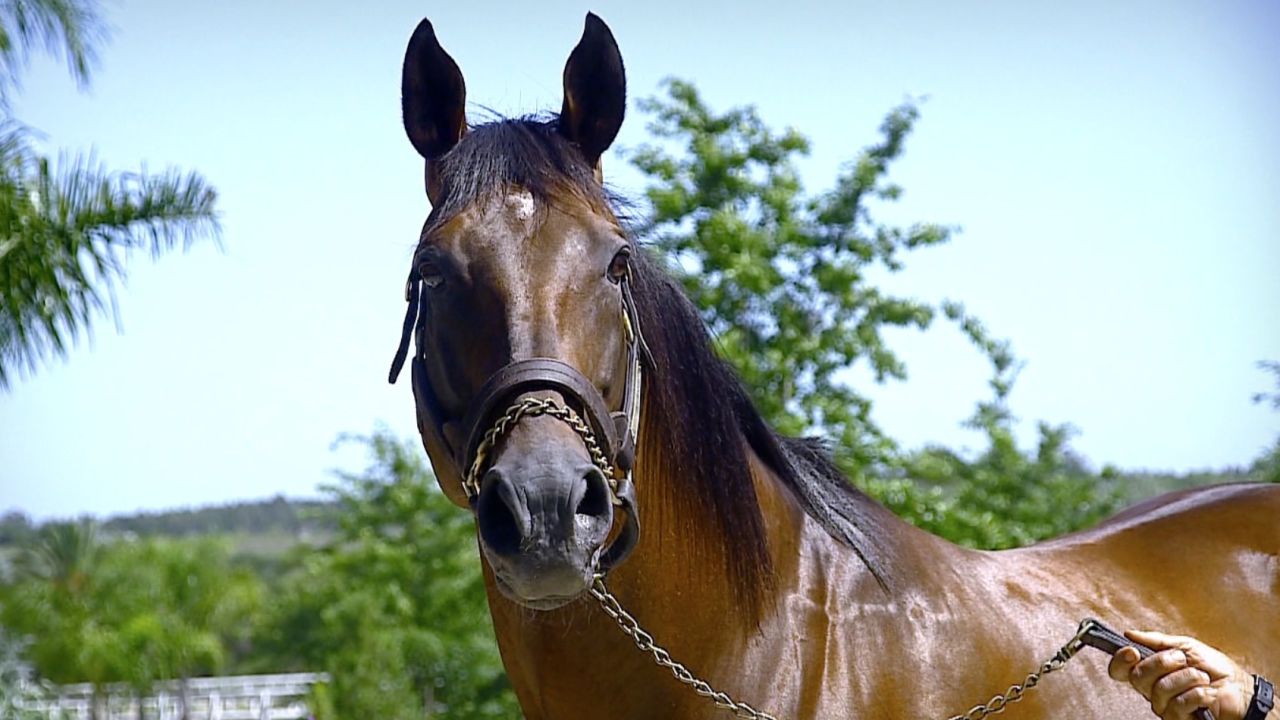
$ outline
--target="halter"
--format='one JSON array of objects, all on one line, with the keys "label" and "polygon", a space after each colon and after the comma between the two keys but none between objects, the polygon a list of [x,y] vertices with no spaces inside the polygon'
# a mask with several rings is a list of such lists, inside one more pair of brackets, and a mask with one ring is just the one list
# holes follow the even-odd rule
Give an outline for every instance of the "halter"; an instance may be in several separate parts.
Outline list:
[{"label": "halter", "polygon": [[[432,434],[449,452],[456,467],[462,470],[462,487],[474,512],[492,451],[521,419],[545,415],[564,422],[582,439],[592,462],[606,477],[612,504],[625,512],[626,522],[611,545],[600,554],[596,571],[601,576],[628,556],[638,542],[640,527],[632,475],[639,429],[643,365],[654,366],[641,332],[633,297],[629,272],[618,281],[622,296],[620,319],[627,348],[627,366],[624,380],[622,409],[612,412],[593,383],[573,366],[553,358],[534,358],[512,362],[492,374],[482,386],[463,418],[462,444],[450,442],[442,419],[446,417],[428,380],[426,369],[426,316],[420,276],[412,271],[406,283],[405,297],[408,306],[404,320],[401,340],[389,372],[389,382],[394,384],[405,362],[411,333],[416,336],[416,351],[410,365],[419,429]],[[565,402],[546,396],[547,392],[559,394]]]}]

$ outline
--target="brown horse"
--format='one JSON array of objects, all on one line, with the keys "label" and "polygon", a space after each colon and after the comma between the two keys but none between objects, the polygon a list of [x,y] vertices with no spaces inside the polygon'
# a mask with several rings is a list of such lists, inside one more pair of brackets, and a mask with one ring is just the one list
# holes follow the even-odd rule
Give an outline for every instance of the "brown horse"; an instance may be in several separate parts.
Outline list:
[{"label": "brown horse", "polygon": [[[1095,615],[1118,625],[1188,633],[1219,647],[1251,670],[1280,677],[1280,487],[1236,485],[1189,491],[1148,501],[1091,530],[1016,551],[980,552],[956,546],[906,524],[849,484],[817,445],[775,434],[756,411],[737,378],[715,354],[698,314],[655,260],[633,245],[601,184],[600,159],[621,126],[626,101],[622,60],[608,27],[589,14],[583,38],[567,60],[562,111],[550,119],[508,119],[468,128],[463,77],[425,20],[410,39],[403,72],[403,114],[408,137],[425,160],[426,191],[433,207],[422,232],[408,289],[410,308],[394,378],[415,327],[414,384],[421,435],[445,494],[475,513],[489,602],[503,660],[526,718],[713,718],[726,716],[643,655],[588,595],[597,567],[614,565],[607,583],[625,607],[680,661],[720,690],[782,718],[942,718],[962,713],[1020,680],[1071,636],[1082,617]],[[1137,693],[1105,678],[1105,656],[1087,651],[1006,712],[1008,718],[1147,718],[1151,713]]]}]

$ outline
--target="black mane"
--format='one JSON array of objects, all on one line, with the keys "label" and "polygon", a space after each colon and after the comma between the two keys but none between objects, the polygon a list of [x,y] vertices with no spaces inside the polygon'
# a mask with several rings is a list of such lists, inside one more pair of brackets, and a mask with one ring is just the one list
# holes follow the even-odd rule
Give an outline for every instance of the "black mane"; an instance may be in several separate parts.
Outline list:
[{"label": "black mane", "polygon": [[594,168],[587,163],[575,146],[558,132],[558,117],[529,117],[505,119],[472,127],[453,148],[436,162],[442,184],[442,192],[433,205],[424,233],[453,217],[474,203],[490,201],[512,186],[519,186],[528,191],[540,202],[554,204],[563,193],[570,192],[600,208],[613,208],[617,201],[595,179]]},{"label": "black mane", "polygon": [[[883,519],[888,512],[852,485],[840,472],[819,440],[782,437],[762,418],[733,369],[716,352],[699,314],[658,260],[640,251],[633,266],[633,290],[643,332],[654,357],[656,371],[646,374],[641,460],[657,463],[663,476],[688,480],[670,494],[668,502],[685,504],[688,512],[703,517],[719,531],[699,540],[721,548],[727,574],[750,617],[758,617],[774,579],[764,523],[752,480],[751,453],[760,459],[794,495],[800,505],[836,539],[854,549],[883,587],[888,587],[893,561]],[[558,132],[556,117],[505,119],[474,127],[439,162],[442,191],[429,218],[427,228],[444,222],[475,202],[486,202],[513,186],[521,186],[543,203],[555,203],[567,192],[617,216],[617,201],[602,187],[576,147]]]},{"label": "black mane", "polygon": [[712,340],[696,309],[659,262],[642,252],[640,261],[633,266],[634,292],[642,329],[655,359],[656,371],[647,375],[646,421],[642,430],[642,442],[655,441],[669,466],[664,475],[689,479],[689,485],[680,487],[693,511],[713,514],[729,564],[728,571],[740,596],[749,597],[771,586],[771,560],[766,543],[763,520],[753,485],[748,450],[761,460],[786,486],[809,515],[819,522],[831,536],[852,548],[886,590],[891,576],[891,544],[882,531],[887,511],[852,485],[836,466],[821,439],[793,438],[777,434],[760,414],[733,368],[714,352]]}]

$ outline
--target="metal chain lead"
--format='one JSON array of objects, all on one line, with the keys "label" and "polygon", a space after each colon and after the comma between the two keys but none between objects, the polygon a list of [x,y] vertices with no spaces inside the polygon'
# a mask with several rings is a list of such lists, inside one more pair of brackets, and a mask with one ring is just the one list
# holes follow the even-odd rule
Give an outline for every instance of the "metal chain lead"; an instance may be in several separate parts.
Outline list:
[{"label": "metal chain lead", "polygon": [[[669,670],[678,681],[689,687],[698,695],[710,699],[717,707],[732,712],[735,717],[751,720],[778,720],[776,716],[757,709],[744,702],[736,701],[725,692],[717,690],[707,682],[697,677],[682,664],[674,660],[668,651],[658,644],[652,635],[643,629],[637,620],[624,609],[616,597],[605,587],[602,576],[597,576],[588,592],[600,603],[604,612],[616,622],[623,633],[634,641],[638,649],[651,655],[656,664]],[[952,716],[947,720],[979,720],[1004,711],[1009,705],[1022,699],[1026,692],[1038,686],[1041,678],[1063,667],[1084,645],[1082,640],[1089,626],[1088,622],[1082,624],[1074,637],[1021,683],[1012,685],[1003,693],[995,696],[986,703],[977,705],[962,715]]]},{"label": "metal chain lead", "polygon": [[[597,575],[588,591],[600,604],[604,612],[616,622],[623,633],[633,640],[638,649],[649,654],[657,665],[670,671],[675,679],[688,687],[697,695],[711,700],[716,707],[732,712],[735,717],[750,720],[779,720],[776,716],[736,700],[695,675],[658,643],[621,604],[604,584],[602,575]],[[527,398],[512,405],[490,428],[482,438],[463,484],[469,498],[479,493],[479,476],[488,455],[494,447],[522,418],[546,415],[562,420],[581,437],[594,463],[605,475],[616,494],[616,488],[611,466],[597,442],[593,431],[575,411],[549,398]],[[1037,687],[1042,677],[1063,667],[1085,645],[1082,640],[1091,623],[1083,622],[1076,635],[1053,656],[1018,684],[1013,685],[984,704],[976,705],[963,715],[952,716],[947,720],[982,720],[990,715],[1003,712],[1009,705],[1022,699],[1026,692]]]},{"label": "metal chain lead", "polygon": [[682,664],[674,660],[668,651],[656,643],[655,639],[639,625],[638,621],[623,608],[617,598],[608,591],[601,576],[597,576],[588,592],[600,602],[605,613],[616,621],[621,631],[632,639],[640,650],[651,655],[656,664],[669,670],[676,680],[692,689],[697,695],[710,699],[716,707],[732,712],[735,717],[751,720],[778,720],[774,715],[758,710],[744,702],[736,701],[725,692],[716,690],[710,684],[696,676]]},{"label": "metal chain lead", "polygon": [[1022,699],[1026,692],[1037,687],[1042,677],[1060,669],[1084,647],[1083,638],[1092,624],[1086,620],[1080,626],[1075,636],[1070,640],[1051,658],[1042,664],[1038,669],[1027,676],[1022,683],[1012,685],[1003,693],[995,696],[986,703],[975,706],[964,714],[951,717],[947,720],[981,720],[991,715],[1003,712],[1009,705]]}]

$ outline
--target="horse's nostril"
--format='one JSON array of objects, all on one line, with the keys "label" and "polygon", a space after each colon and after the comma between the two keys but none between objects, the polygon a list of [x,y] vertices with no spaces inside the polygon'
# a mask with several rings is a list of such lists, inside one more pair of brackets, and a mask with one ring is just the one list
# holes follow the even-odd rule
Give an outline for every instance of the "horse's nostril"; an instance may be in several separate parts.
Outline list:
[{"label": "horse's nostril", "polygon": [[516,515],[518,511],[517,498],[510,482],[496,468],[487,471],[477,506],[477,520],[479,531],[490,550],[500,555],[513,555],[519,552],[523,536],[522,525]]},{"label": "horse's nostril", "polygon": [[586,489],[574,512],[578,515],[592,517],[604,517],[609,511],[610,500],[607,482],[602,471],[592,465],[583,473],[583,478],[586,484]]}]

